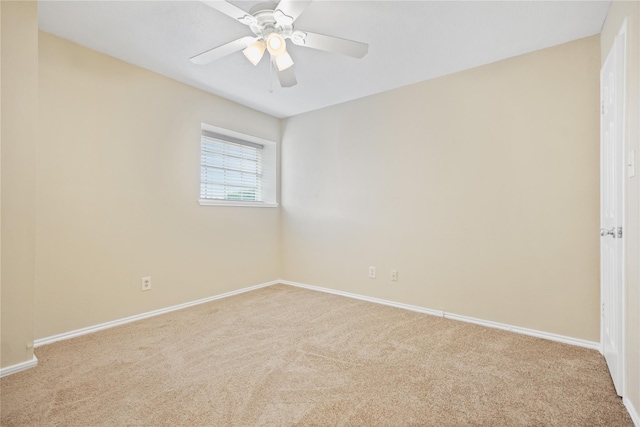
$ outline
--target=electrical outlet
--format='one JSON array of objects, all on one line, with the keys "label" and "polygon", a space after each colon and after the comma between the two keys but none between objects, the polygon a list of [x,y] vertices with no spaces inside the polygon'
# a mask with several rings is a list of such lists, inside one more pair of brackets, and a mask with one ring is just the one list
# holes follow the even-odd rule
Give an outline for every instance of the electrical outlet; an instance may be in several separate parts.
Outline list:
[{"label": "electrical outlet", "polygon": [[369,278],[375,279],[376,277],[376,267],[370,266],[369,269]]},{"label": "electrical outlet", "polygon": [[142,291],[146,291],[151,289],[151,277],[143,277],[142,280],[141,289]]},{"label": "electrical outlet", "polygon": [[398,279],[398,271],[396,270],[391,270],[391,272],[390,277],[391,281],[397,281]]}]

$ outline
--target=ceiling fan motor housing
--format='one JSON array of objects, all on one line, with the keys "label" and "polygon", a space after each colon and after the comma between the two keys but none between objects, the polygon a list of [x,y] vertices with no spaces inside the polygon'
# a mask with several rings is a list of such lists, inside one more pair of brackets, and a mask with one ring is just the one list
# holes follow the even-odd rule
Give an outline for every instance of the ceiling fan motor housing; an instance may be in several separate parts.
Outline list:
[{"label": "ceiling fan motor housing", "polygon": [[276,11],[277,4],[271,3],[262,3],[253,7],[250,12],[256,19],[256,23],[251,24],[250,27],[251,31],[257,36],[266,39],[268,35],[274,32],[279,34],[284,38],[289,38],[293,31],[293,24],[287,23],[287,19],[276,20],[276,15],[281,14],[284,16],[281,11]]}]

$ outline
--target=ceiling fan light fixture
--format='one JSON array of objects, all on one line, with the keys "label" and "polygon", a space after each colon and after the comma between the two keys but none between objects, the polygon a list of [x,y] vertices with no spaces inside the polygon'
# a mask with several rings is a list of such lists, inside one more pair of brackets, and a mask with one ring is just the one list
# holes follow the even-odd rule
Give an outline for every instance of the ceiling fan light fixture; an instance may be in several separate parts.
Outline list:
[{"label": "ceiling fan light fixture", "polygon": [[223,57],[241,51],[254,66],[259,64],[265,54],[265,50],[269,52],[269,61],[270,70],[277,67],[279,80],[282,87],[290,87],[297,84],[294,69],[294,63],[287,50],[287,39],[291,40],[290,44],[327,52],[342,54],[354,58],[363,58],[368,52],[369,45],[355,41],[318,33],[294,30],[294,23],[312,0],[278,0],[277,6],[272,3],[260,3],[253,6],[249,12],[235,5],[239,0],[200,0],[205,4],[238,22],[248,25],[254,36],[246,36],[205,51],[190,58],[191,63],[202,65],[208,64]]},{"label": "ceiling fan light fixture", "polygon": [[258,40],[247,47],[243,51],[243,53],[248,60],[255,66],[259,63],[263,56],[266,48],[266,43],[262,40]]},{"label": "ceiling fan light fixture", "polygon": [[285,51],[286,52],[281,53],[280,55],[274,56],[274,61],[279,72],[287,69],[294,65],[294,63],[290,55]]},{"label": "ceiling fan light fixture", "polygon": [[266,41],[267,49],[272,56],[276,57],[281,54],[286,52],[286,44],[284,39],[279,33],[273,32],[267,36]]}]

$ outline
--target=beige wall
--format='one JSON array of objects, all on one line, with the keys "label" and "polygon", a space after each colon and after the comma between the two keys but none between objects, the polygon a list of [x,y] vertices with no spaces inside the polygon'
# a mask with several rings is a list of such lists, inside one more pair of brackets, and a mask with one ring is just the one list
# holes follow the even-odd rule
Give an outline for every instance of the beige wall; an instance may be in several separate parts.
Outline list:
[{"label": "beige wall", "polygon": [[[279,236],[279,209],[199,206],[199,139],[201,122],[276,141],[280,140],[280,120],[195,89],[48,34],[40,32],[40,131],[37,168],[37,241],[35,301],[36,339],[269,281],[279,277],[277,247]],[[140,292],[140,282],[143,276],[152,276],[152,291]]]},{"label": "beige wall", "polygon": [[38,52],[37,3],[2,1],[0,5],[1,13],[1,152],[1,264],[1,336],[0,367],[5,367],[30,360],[33,355],[34,323],[34,279],[36,192],[35,162],[38,121]]},{"label": "beige wall", "polygon": [[[640,177],[638,173],[634,178],[628,178],[626,182],[626,278],[627,293],[626,298],[626,364],[627,368],[626,383],[626,397],[634,409],[636,414],[640,414]],[[626,154],[635,149],[636,157],[636,168],[640,167],[640,6],[640,2],[614,1],[611,6],[601,36],[601,56],[603,63],[626,18],[627,26],[626,111]]]},{"label": "beige wall", "polygon": [[[599,342],[599,112],[599,36],[595,36],[462,72],[287,119],[282,141],[283,273],[286,279],[399,302]],[[367,266],[377,266],[378,279],[367,279]],[[399,270],[399,281],[393,284],[389,279],[390,269]]]}]

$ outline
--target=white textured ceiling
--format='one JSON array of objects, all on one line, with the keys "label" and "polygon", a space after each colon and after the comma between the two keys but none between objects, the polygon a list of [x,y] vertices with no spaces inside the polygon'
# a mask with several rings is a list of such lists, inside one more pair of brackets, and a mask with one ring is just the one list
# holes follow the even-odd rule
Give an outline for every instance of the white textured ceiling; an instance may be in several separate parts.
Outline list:
[{"label": "white textured ceiling", "polygon": [[[288,49],[294,60],[298,85],[281,89],[274,74],[271,85],[267,59],[254,68],[239,51],[208,65],[194,65],[188,60],[193,55],[252,33],[246,26],[197,1],[39,1],[39,27],[43,30],[74,42],[277,117],[286,117],[463,70],[600,33],[610,1],[366,1],[337,1],[317,0],[311,3],[295,23],[295,28],[369,43],[369,54],[360,60],[288,44]],[[258,2],[231,1],[246,11]]]}]

